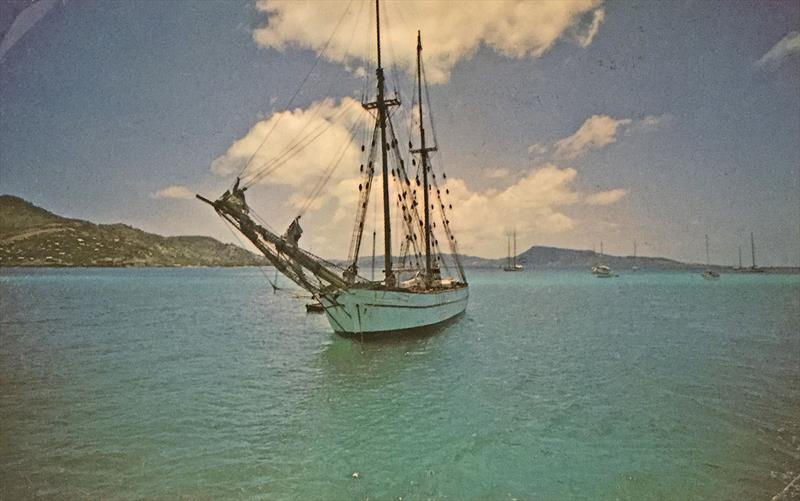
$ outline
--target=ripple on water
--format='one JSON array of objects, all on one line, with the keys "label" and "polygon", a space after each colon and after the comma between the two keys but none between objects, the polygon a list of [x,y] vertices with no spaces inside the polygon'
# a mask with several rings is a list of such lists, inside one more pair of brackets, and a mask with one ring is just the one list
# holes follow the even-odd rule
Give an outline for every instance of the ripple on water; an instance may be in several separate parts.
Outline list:
[{"label": "ripple on water", "polygon": [[598,281],[584,273],[525,273],[512,278],[490,270],[471,272],[471,304],[466,316],[433,334],[363,344],[331,334],[323,316],[306,316],[302,302],[271,293],[258,269],[198,270],[25,270],[4,272],[0,305],[0,419],[4,425],[0,450],[0,496],[11,499],[31,497],[129,499],[135,498],[458,499],[676,499],[768,498],[783,489],[800,468],[800,369],[797,365],[800,279],[773,275],[709,284],[681,274],[643,272],[613,281]]}]

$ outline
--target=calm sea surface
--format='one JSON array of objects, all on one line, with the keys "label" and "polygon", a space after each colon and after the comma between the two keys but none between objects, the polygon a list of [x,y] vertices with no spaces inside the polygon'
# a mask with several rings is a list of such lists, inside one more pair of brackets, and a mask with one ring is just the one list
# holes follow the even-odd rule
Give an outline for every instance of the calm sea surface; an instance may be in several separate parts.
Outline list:
[{"label": "calm sea surface", "polygon": [[59,269],[1,270],[0,284],[0,498],[117,499],[400,499],[769,499],[800,473],[800,275],[725,275],[715,283],[690,273],[628,273],[602,281],[585,272],[471,272],[471,302],[465,317],[431,335],[365,344],[333,335],[323,315],[306,315],[302,299],[272,292],[260,270],[254,269]]}]

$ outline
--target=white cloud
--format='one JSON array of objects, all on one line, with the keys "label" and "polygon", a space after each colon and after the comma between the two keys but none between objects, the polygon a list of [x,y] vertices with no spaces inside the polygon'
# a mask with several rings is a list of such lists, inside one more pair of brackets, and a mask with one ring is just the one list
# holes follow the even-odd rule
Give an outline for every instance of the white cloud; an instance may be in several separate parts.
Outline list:
[{"label": "white cloud", "polygon": [[532,157],[544,157],[551,153],[563,159],[573,160],[582,156],[591,150],[600,149],[615,142],[622,131],[627,136],[660,128],[672,122],[673,116],[669,114],[661,115],[648,115],[640,119],[615,119],[607,115],[594,115],[585,121],[574,134],[568,137],[561,139],[550,145],[539,143],[535,143],[528,147],[528,151]]},{"label": "white cloud", "polygon": [[489,179],[503,179],[509,177],[510,173],[509,169],[502,167],[498,167],[494,168],[487,168],[482,171],[483,176]]},{"label": "white cloud", "polygon": [[[211,171],[227,177],[237,174],[246,161],[255,153],[255,166],[276,155],[301,131],[327,129],[327,133],[261,182],[270,185],[268,198],[263,196],[264,188],[248,192],[248,201],[260,214],[265,203],[274,209],[269,211],[269,223],[277,227],[292,219],[308,201],[308,196],[338,150],[344,152],[342,165],[310,207],[303,219],[305,245],[313,245],[316,253],[332,257],[345,257],[359,199],[360,165],[362,161],[360,134],[352,134],[349,126],[365,116],[355,101],[347,98],[339,102],[327,99],[303,109],[276,113],[253,126],[247,134],[233,143],[226,153],[214,161]],[[440,188],[448,191],[446,203],[454,205],[448,216],[462,252],[480,255],[497,255],[503,248],[504,232],[514,226],[517,230],[521,246],[532,244],[536,237],[563,233],[575,229],[577,223],[564,209],[578,204],[612,204],[626,193],[622,190],[586,195],[575,188],[576,169],[544,164],[528,171],[516,172],[502,165],[484,169],[479,180],[502,183],[500,188],[470,188],[465,179],[452,174]],[[382,217],[375,217],[374,207],[381,205],[380,195],[381,177],[375,176],[365,235],[371,234],[373,223],[382,234]],[[186,188],[170,187],[162,196],[192,194]],[[270,138],[259,148],[270,129]],[[395,228],[396,237],[401,233]]]},{"label": "white cloud", "polygon": [[[246,164],[251,161],[243,178],[247,182],[265,166],[281,163],[274,171],[258,180],[263,184],[281,184],[297,187],[316,180],[341,152],[341,165],[358,166],[360,161],[360,148],[353,139],[350,130],[358,122],[363,123],[364,112],[358,102],[350,98],[344,98],[338,102],[332,99],[326,99],[312,104],[309,108],[275,113],[254,125],[246,135],[233,143],[224,154],[213,161],[210,169],[217,175],[227,177],[238,175]],[[282,155],[290,149],[294,152],[290,155]]]},{"label": "white cloud", "polygon": [[[575,169],[546,164],[524,173],[516,182],[502,189],[471,189],[464,179],[450,176],[440,189],[449,191],[445,202],[453,206],[448,215],[461,252],[474,255],[491,256],[504,252],[505,234],[511,228],[516,229],[521,250],[544,237],[561,234],[577,229],[578,221],[565,212],[565,208],[582,204],[611,204],[625,194],[625,190],[616,190],[588,196],[579,193],[574,185],[577,175]],[[309,224],[307,234],[316,245],[325,245],[325,255],[343,255],[348,246],[358,198],[357,179],[345,179],[333,186],[318,204],[326,209],[309,215],[306,219]],[[368,216],[366,235],[370,235],[373,219],[376,223],[378,235],[383,233],[382,219]],[[371,203],[380,206],[380,192],[374,190]],[[380,186],[380,177],[375,177],[374,187]],[[399,230],[395,225],[394,236],[399,237]],[[438,226],[438,210],[433,215]],[[447,251],[446,243],[442,240],[442,249]],[[373,215],[373,207],[367,213]],[[438,234],[441,241],[443,234]]]},{"label": "white cloud", "polygon": [[641,122],[644,126],[653,127],[657,126],[667,121],[671,120],[671,115],[649,115],[644,117]]},{"label": "white cloud", "polygon": [[503,247],[505,232],[512,227],[516,228],[521,245],[528,245],[536,235],[561,233],[573,229],[576,223],[572,218],[562,212],[562,208],[579,202],[580,197],[572,185],[578,173],[573,168],[560,168],[550,163],[530,171],[515,183],[502,190],[471,191],[463,180],[456,178],[448,179],[447,187],[450,191],[453,208],[451,222],[462,251],[479,255],[496,255]]},{"label": "white cloud", "polygon": [[[604,18],[601,0],[528,1],[524,0],[474,2],[459,6],[445,0],[409,0],[382,3],[383,17],[391,22],[382,21],[382,38],[393,49],[386,52],[399,67],[411,72],[415,66],[416,29],[422,30],[427,74],[430,83],[440,83],[448,80],[450,72],[458,61],[472,56],[482,43],[499,53],[511,57],[540,57],[568,32],[579,31],[575,37],[578,44],[584,47],[591,43]],[[258,0],[257,9],[268,14],[267,24],[254,32],[254,38],[259,45],[280,50],[295,46],[321,51],[349,2],[345,0],[333,0],[325,2]],[[368,47],[364,42],[366,37],[374,36],[374,26],[368,26],[370,16],[361,10],[372,6],[366,1],[360,7],[353,3],[327,48],[325,56],[330,60],[356,66],[357,62],[367,60]],[[581,21],[589,14],[592,20],[586,28]]]},{"label": "white cloud", "polygon": [[150,198],[161,199],[191,199],[195,197],[194,192],[185,186],[179,185],[172,185],[152,194]]},{"label": "white cloud", "polygon": [[584,202],[589,205],[609,205],[617,202],[628,193],[623,189],[614,189],[609,191],[599,192],[586,196]]},{"label": "white cloud", "polygon": [[555,152],[560,156],[567,159],[574,159],[583,155],[592,149],[598,149],[608,145],[616,141],[617,129],[622,125],[626,125],[631,123],[631,119],[621,119],[617,120],[605,115],[594,115],[586,120],[574,134],[555,143]]},{"label": "white cloud", "polygon": [[754,65],[762,67],[774,68],[778,66],[788,57],[793,54],[800,52],[800,32],[796,31],[791,31],[758,60]]},{"label": "white cloud", "polygon": [[660,115],[648,115],[641,119],[633,120],[629,125],[625,127],[624,134],[627,136],[657,130],[670,124],[673,119],[672,114],[664,114]]},{"label": "white cloud", "polygon": [[605,12],[603,8],[599,8],[594,11],[592,21],[587,32],[584,34],[578,36],[578,42],[580,46],[584,48],[589,46],[598,32],[601,24],[602,24],[605,18]]},{"label": "white cloud", "polygon": [[534,156],[538,156],[543,155],[549,151],[549,147],[540,143],[536,143],[528,147],[528,153]]}]

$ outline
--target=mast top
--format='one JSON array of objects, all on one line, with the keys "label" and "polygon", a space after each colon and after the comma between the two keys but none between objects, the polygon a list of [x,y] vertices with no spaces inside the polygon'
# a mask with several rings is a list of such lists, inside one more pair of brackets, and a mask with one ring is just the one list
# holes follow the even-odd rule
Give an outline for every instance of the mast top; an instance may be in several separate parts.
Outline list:
[{"label": "mast top", "polygon": [[381,47],[380,24],[380,13],[379,0],[376,0],[376,16],[377,38],[377,69],[382,71],[381,60]]}]

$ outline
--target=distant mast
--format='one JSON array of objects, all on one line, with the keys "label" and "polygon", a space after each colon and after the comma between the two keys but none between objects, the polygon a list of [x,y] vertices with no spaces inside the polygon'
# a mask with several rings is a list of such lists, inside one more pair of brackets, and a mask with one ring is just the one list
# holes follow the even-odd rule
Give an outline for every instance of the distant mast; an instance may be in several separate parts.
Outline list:
[{"label": "distant mast", "polygon": [[517,265],[516,260],[517,255],[516,240],[516,229],[514,229],[513,232],[513,253],[512,257],[513,261],[513,266],[515,269]]},{"label": "distant mast", "polygon": [[710,266],[710,260],[709,245],[709,241],[707,233],[705,236],[706,260],[706,267]]},{"label": "distant mast", "polygon": [[738,248],[738,268],[741,269],[742,267],[742,252],[741,245],[739,245]]},{"label": "distant mast", "polygon": [[755,269],[756,267],[755,253],[754,236],[752,231],[751,234],[751,243],[752,263],[752,268]]},{"label": "distant mast", "polygon": [[510,268],[511,266],[512,259],[511,254],[511,236],[507,234],[507,267]]}]

